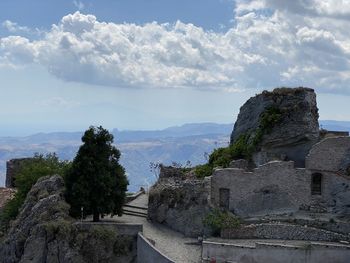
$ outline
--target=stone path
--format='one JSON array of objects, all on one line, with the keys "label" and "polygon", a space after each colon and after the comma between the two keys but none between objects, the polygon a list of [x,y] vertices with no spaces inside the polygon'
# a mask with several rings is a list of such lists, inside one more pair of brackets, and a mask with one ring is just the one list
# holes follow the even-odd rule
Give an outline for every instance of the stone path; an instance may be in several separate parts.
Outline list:
[{"label": "stone path", "polygon": [[[176,262],[183,263],[196,263],[201,262],[201,246],[193,244],[197,242],[197,240],[193,238],[186,238],[181,234],[170,229],[169,228],[159,224],[154,224],[148,221],[145,218],[125,215],[121,217],[115,217],[111,219],[111,220],[123,223],[138,223],[143,224],[143,232],[144,236],[154,241],[155,241],[155,246],[163,253]],[[147,207],[148,201],[148,195],[141,195],[141,196],[129,203],[131,205],[143,207]]]}]

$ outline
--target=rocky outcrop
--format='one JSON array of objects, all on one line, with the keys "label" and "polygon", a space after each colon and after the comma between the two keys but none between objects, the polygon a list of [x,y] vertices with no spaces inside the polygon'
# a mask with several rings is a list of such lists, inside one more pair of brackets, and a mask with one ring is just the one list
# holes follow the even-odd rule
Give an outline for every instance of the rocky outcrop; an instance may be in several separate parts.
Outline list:
[{"label": "rocky outcrop", "polygon": [[119,235],[114,226],[94,225],[87,227],[84,224],[74,223],[73,219],[68,216],[69,206],[64,199],[64,180],[59,176],[53,176],[40,178],[28,194],[20,213],[16,220],[13,222],[5,240],[0,245],[0,258],[2,263],[29,262],[129,262],[133,262],[136,257],[136,237],[125,235]]},{"label": "rocky outcrop", "polygon": [[[156,184],[151,189],[149,193],[148,216],[151,221],[164,224],[177,231],[182,233],[187,236],[196,237],[203,234],[204,229],[203,220],[209,211],[209,204],[210,182],[208,178],[204,180],[188,179],[181,178],[181,171],[174,171],[180,168],[174,168],[170,169],[169,166],[166,170],[161,170],[160,178]],[[175,176],[171,178],[170,173]]]},{"label": "rocky outcrop", "polygon": [[[258,95],[249,99],[241,108],[231,136],[231,145],[242,135],[254,135],[261,124],[261,117],[265,114],[270,115],[278,113],[278,119],[274,118],[273,128],[264,133],[259,143],[259,147],[253,155],[253,159],[256,165],[260,165],[274,159],[293,160],[298,167],[304,167],[304,160],[312,145],[316,143],[319,139],[318,109],[316,102],[316,95],[313,89],[306,88],[278,88],[271,92],[265,91]],[[268,118],[273,116],[267,116]]]}]

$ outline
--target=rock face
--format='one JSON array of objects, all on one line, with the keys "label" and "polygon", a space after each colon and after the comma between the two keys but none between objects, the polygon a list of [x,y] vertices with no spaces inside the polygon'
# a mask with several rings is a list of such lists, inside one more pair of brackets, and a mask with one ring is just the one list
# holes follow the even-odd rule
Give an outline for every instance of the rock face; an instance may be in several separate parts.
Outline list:
[{"label": "rock face", "polygon": [[2,263],[29,262],[129,262],[134,262],[136,255],[136,239],[129,236],[122,236],[118,235],[116,230],[99,225],[94,225],[87,227],[83,224],[76,223],[68,216],[69,206],[64,199],[64,180],[59,176],[53,176],[40,178],[28,194],[25,202],[19,215],[11,226],[6,238],[0,245],[0,258]]},{"label": "rock face", "polygon": [[265,163],[274,159],[291,160],[295,161],[296,167],[304,167],[304,160],[312,145],[316,143],[319,139],[318,109],[316,102],[316,95],[313,89],[306,88],[279,88],[270,92],[266,91],[249,99],[241,108],[231,136],[231,144],[235,142],[242,134],[254,134],[259,127],[261,116],[269,109],[277,109],[281,114],[280,120],[274,124],[273,129],[263,135],[260,145],[259,150],[253,154],[253,158],[255,165],[260,165]]},{"label": "rock face", "polygon": [[171,168],[167,167],[166,169],[161,169],[160,179],[158,181],[151,189],[149,194],[148,215],[149,219],[155,222],[167,225],[171,228],[182,233],[187,236],[196,237],[203,234],[204,229],[203,220],[209,211],[209,204],[210,182],[208,179],[202,180],[180,178],[182,174],[179,168]]}]

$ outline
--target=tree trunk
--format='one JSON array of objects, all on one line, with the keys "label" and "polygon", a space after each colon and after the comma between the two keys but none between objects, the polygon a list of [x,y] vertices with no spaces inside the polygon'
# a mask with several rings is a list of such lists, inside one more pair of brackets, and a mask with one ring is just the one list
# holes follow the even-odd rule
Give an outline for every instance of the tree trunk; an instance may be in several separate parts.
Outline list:
[{"label": "tree trunk", "polygon": [[94,212],[93,215],[93,222],[99,222],[99,213],[98,212]]}]

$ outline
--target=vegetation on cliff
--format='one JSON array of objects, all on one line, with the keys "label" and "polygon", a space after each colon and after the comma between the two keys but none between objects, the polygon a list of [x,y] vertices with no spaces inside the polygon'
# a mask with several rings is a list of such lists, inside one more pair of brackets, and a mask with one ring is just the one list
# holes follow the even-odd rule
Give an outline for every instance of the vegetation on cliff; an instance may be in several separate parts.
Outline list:
[{"label": "vegetation on cliff", "polygon": [[277,107],[269,107],[260,115],[258,128],[250,132],[251,133],[242,134],[230,145],[227,147],[217,149],[213,151],[209,157],[208,163],[203,165],[199,165],[195,167],[195,173],[197,177],[202,178],[211,175],[214,168],[217,167],[221,167],[225,168],[229,166],[230,162],[237,159],[243,159],[250,160],[252,156],[253,152],[257,151],[260,143],[264,135],[269,133],[275,125],[281,121],[283,114],[282,110]]},{"label": "vegetation on cliff", "polygon": [[113,135],[101,127],[90,127],[84,134],[82,138],[83,144],[79,149],[77,155],[73,161],[72,166],[65,178],[67,191],[66,198],[71,207],[70,212],[73,217],[80,217],[82,208],[84,215],[93,214],[93,221],[98,221],[101,214],[109,214],[109,213],[121,215],[128,183],[124,168],[119,163],[120,153],[118,149],[112,145],[113,141]]},{"label": "vegetation on cliff", "polygon": [[70,163],[66,161],[60,161],[55,154],[48,154],[45,156],[40,154],[36,154],[33,158],[26,160],[21,167],[15,179],[17,190],[13,199],[8,202],[4,207],[3,211],[0,217],[0,224],[2,229],[6,229],[8,225],[11,220],[15,219],[19,212],[29,191],[39,178],[50,175],[64,175],[68,169],[70,165]]}]

